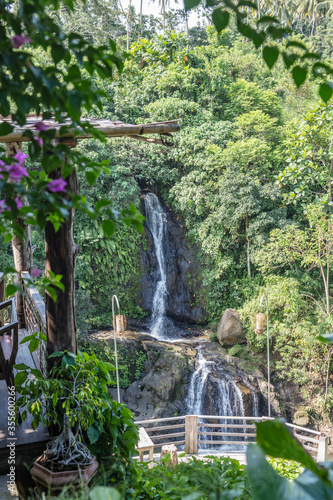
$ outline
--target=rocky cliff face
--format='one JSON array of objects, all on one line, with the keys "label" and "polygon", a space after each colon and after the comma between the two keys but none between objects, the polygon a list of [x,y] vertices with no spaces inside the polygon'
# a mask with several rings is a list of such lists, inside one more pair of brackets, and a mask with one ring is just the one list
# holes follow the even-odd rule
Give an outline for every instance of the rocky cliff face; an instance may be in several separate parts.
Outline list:
[{"label": "rocky cliff face", "polygon": [[[195,323],[202,323],[205,318],[205,313],[202,305],[196,305],[198,293],[202,285],[200,269],[200,263],[198,262],[196,249],[187,240],[185,227],[178,219],[175,213],[163,204],[166,216],[164,243],[165,260],[167,264],[167,288],[166,315],[177,321]],[[151,313],[154,293],[159,278],[156,258],[152,235],[146,225],[145,230],[147,241],[147,250],[143,250],[141,254],[141,265],[143,276],[140,281],[139,300],[140,305],[144,311]]]}]

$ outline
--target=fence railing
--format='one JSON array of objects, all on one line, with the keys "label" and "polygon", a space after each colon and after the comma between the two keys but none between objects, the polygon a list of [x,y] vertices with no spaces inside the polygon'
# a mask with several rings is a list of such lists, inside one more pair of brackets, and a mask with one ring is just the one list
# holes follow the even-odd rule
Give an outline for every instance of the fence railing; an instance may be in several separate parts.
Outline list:
[{"label": "fence railing", "polygon": [[[37,331],[43,333],[46,337],[46,317],[45,304],[37,289],[31,284],[32,280],[28,272],[24,271],[22,273],[24,297],[24,311],[26,328],[29,334],[35,333]],[[46,342],[41,341],[38,349],[35,353],[35,362],[43,374],[46,375],[46,363],[45,359],[46,347]]]},{"label": "fence railing", "polygon": [[[181,445],[186,453],[197,454],[200,448],[206,451],[220,450],[222,455],[225,451],[225,447],[233,446],[238,449],[256,441],[256,427],[253,423],[268,420],[268,417],[249,417],[193,415],[182,416],[136,421],[136,425],[145,428],[155,447],[159,448],[167,444],[174,444],[180,449]],[[287,423],[292,433],[302,444],[305,449],[318,461],[325,461],[327,457],[327,446],[328,438],[318,431]]]}]

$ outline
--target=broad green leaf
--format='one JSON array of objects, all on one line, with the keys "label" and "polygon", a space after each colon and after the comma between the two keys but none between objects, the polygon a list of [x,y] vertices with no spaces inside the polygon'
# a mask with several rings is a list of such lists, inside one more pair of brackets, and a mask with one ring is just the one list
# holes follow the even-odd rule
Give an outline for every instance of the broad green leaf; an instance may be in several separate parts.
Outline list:
[{"label": "broad green leaf", "polygon": [[29,369],[29,367],[23,363],[18,364],[14,365],[14,368],[17,370],[25,370]]},{"label": "broad green leaf", "polygon": [[333,343],[333,332],[325,334],[318,335],[317,339],[324,343]]},{"label": "broad green leaf", "polygon": [[270,69],[273,67],[277,60],[279,55],[279,50],[277,47],[273,47],[265,46],[263,50],[263,57],[266,63]]},{"label": "broad green leaf", "polygon": [[15,384],[15,385],[20,386],[26,381],[28,377],[28,373],[26,371],[22,371],[18,373],[17,373],[14,380]]},{"label": "broad green leaf", "polygon": [[12,284],[8,284],[6,287],[6,298],[10,297],[11,295],[15,294],[18,289],[17,286],[16,286]]},{"label": "broad green leaf", "polygon": [[93,425],[92,425],[88,427],[87,432],[88,437],[91,444],[92,444],[96,443],[99,437],[100,433],[98,429]]},{"label": "broad green leaf", "polygon": [[184,0],[184,4],[185,8],[186,11],[190,10],[194,8],[200,4],[201,0]]},{"label": "broad green leaf", "polygon": [[54,352],[47,357],[51,358],[54,358],[63,356],[64,352],[62,351],[56,351]]},{"label": "broad green leaf", "polygon": [[36,333],[29,335],[24,337],[20,342],[20,344],[23,344],[30,341],[35,338],[36,338]]},{"label": "broad green leaf", "polygon": [[222,10],[218,8],[213,11],[212,15],[212,19],[214,24],[216,28],[219,33],[224,29],[226,28],[229,22],[230,15],[228,11]]},{"label": "broad green leaf", "polygon": [[50,287],[47,287],[47,292],[50,296],[55,303],[57,299],[57,294],[54,288]]},{"label": "broad green leaf", "polygon": [[96,211],[99,212],[101,208],[106,207],[104,206],[108,206],[110,205],[110,201],[106,199],[104,199],[97,201],[97,202],[95,206]]},{"label": "broad green leaf", "polygon": [[283,421],[279,419],[275,419],[274,421],[267,421],[259,423],[256,423],[257,429],[257,444],[263,449],[265,453],[276,458],[282,458],[290,460],[294,460],[300,463],[312,471],[319,477],[326,479],[328,478],[328,472],[321,466],[317,464],[314,460],[295,438],[291,434]]},{"label": "broad green leaf", "polygon": [[219,5],[219,1],[217,0],[206,0],[206,7],[214,7],[218,5]]},{"label": "broad green leaf", "polygon": [[[305,492],[310,495],[316,500],[331,500],[333,497],[333,491],[332,487],[327,484],[310,471],[305,469],[303,473],[298,477],[296,478],[294,482],[304,489]],[[328,471],[331,482],[333,481],[333,462],[325,462],[325,466]]]},{"label": "broad green leaf", "polygon": [[0,136],[5,136],[9,134],[13,131],[13,127],[8,123],[7,122],[3,122],[0,126]]},{"label": "broad green leaf", "polygon": [[319,88],[319,92],[320,96],[325,103],[327,103],[330,99],[332,95],[333,91],[332,84],[328,83],[322,83]]},{"label": "broad green leaf", "polygon": [[63,59],[66,52],[66,49],[62,46],[64,45],[57,44],[55,45],[53,45],[51,49],[51,54],[53,59],[55,63],[56,64],[62,60]]},{"label": "broad green leaf", "polygon": [[90,500],[121,500],[121,494],[114,488],[102,486],[95,486],[90,492],[89,496]]},{"label": "broad green leaf", "polygon": [[98,177],[98,172],[96,171],[86,171],[85,174],[87,180],[91,188],[94,185]]},{"label": "broad green leaf", "polygon": [[63,356],[61,364],[62,364],[62,367],[66,369],[69,366],[76,366],[76,359],[69,355],[71,354],[69,352],[67,355]]},{"label": "broad green leaf", "polygon": [[239,0],[238,2],[238,6],[246,6],[255,10],[258,10],[257,4],[248,0]]},{"label": "broad green leaf", "polygon": [[262,16],[257,22],[258,24],[269,23],[280,23],[280,20],[275,17],[271,16]]},{"label": "broad green leaf", "polygon": [[283,52],[282,54],[285,65],[288,69],[295,63],[298,58],[299,57],[295,54],[290,54]]},{"label": "broad green leaf", "polygon": [[246,469],[251,487],[251,497],[255,500],[312,500],[312,497],[306,494],[303,489],[296,484],[290,481],[284,477],[280,476],[266,460],[264,451],[257,445],[249,444],[246,451],[247,464]]},{"label": "broad green leaf", "polygon": [[111,220],[103,220],[102,223],[102,227],[103,231],[107,237],[112,237],[110,236],[114,233],[115,225],[114,227],[114,222]]},{"label": "broad green leaf", "polygon": [[304,67],[297,65],[292,69],[292,76],[295,83],[297,87],[299,87],[303,84],[306,79],[307,75],[307,69]]},{"label": "broad green leaf", "polygon": [[307,50],[307,48],[303,43],[293,40],[288,42],[286,46],[287,48],[290,47],[296,47],[305,50]]},{"label": "broad green leaf", "polygon": [[35,338],[30,341],[29,348],[30,353],[31,353],[35,352],[38,348],[40,344],[40,340],[37,338]]}]

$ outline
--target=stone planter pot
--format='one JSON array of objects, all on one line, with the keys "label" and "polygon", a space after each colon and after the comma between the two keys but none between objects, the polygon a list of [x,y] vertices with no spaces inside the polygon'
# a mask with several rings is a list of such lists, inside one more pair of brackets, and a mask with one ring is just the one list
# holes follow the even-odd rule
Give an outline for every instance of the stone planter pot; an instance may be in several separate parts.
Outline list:
[{"label": "stone planter pot", "polygon": [[40,463],[42,456],[40,456],[34,463],[31,472],[32,477],[37,484],[49,491],[53,491],[60,490],[64,487],[70,485],[74,487],[83,483],[84,487],[89,483],[96,473],[99,464],[98,463],[95,457],[92,464],[85,468],[67,471],[53,472]]}]

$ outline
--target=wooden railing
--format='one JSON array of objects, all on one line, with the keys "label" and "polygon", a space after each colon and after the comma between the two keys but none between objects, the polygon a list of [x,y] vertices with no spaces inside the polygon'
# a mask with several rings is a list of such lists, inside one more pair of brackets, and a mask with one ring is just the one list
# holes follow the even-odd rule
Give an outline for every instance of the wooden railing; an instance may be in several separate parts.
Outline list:
[{"label": "wooden railing", "polygon": [[[197,454],[199,449],[202,445],[207,453],[217,449],[221,450],[221,454],[224,453],[223,446],[245,446],[252,442],[256,443],[256,427],[253,423],[268,420],[268,417],[249,417],[190,415],[139,421],[134,422],[139,426],[145,428],[156,448],[159,448],[167,444],[175,444],[178,448],[182,447],[186,453]],[[292,424],[287,423],[294,436],[300,441],[305,449],[318,461],[325,461],[327,457],[327,446],[328,438],[319,432],[314,430]]]},{"label": "wooden railing", "polygon": [[[24,311],[26,328],[29,334],[35,333],[37,331],[43,333],[46,337],[46,319],[45,304],[37,289],[31,284],[32,280],[28,272],[24,271],[22,273],[24,297]],[[37,367],[41,370],[44,375],[46,375],[46,360],[45,356],[46,350],[46,342],[41,341],[38,349],[35,353],[37,358]]]}]

